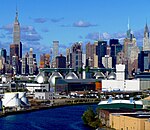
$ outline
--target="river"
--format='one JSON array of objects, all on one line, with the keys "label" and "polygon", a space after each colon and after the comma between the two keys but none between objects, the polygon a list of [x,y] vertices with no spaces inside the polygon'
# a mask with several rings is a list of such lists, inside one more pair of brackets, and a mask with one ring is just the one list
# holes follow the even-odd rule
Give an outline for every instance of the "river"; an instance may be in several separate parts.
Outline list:
[{"label": "river", "polygon": [[5,117],[0,118],[0,130],[91,130],[91,128],[89,128],[84,125],[82,120],[81,117],[84,112],[90,106],[94,108],[92,109],[96,109],[97,104],[94,105],[83,105],[67,106],[55,108],[44,110],[37,111],[23,114],[13,115],[12,115]]}]

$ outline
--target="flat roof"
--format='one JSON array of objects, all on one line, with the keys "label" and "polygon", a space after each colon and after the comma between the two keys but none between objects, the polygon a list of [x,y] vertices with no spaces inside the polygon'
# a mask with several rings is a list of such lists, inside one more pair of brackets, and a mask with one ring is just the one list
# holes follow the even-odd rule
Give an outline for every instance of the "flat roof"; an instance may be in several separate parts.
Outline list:
[{"label": "flat roof", "polygon": [[142,114],[122,114],[123,116],[127,116],[135,118],[150,118],[150,113],[142,113],[144,114],[140,113]]},{"label": "flat roof", "polygon": [[139,112],[141,113],[144,112],[142,113],[146,112],[150,112],[149,110],[145,109],[126,109],[128,108],[124,109],[116,108],[118,109],[101,109],[99,110],[104,110],[109,112],[110,113],[128,113]]},{"label": "flat roof", "polygon": [[57,80],[64,81],[67,83],[87,83],[91,82],[95,83],[97,81],[101,81],[101,79],[59,79]]}]

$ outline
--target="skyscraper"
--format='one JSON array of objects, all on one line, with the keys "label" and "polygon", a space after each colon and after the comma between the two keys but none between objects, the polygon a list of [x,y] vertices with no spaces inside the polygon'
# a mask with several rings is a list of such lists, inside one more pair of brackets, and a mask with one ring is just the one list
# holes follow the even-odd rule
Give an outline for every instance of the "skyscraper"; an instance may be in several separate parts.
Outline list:
[{"label": "skyscraper", "polygon": [[98,56],[96,50],[96,48],[98,44],[97,40],[96,42],[93,43],[95,44],[89,44],[91,43],[86,44],[86,57],[87,65],[91,67],[98,67]]},{"label": "skyscraper", "polygon": [[15,56],[19,57],[19,48],[18,44],[11,44],[10,47],[10,63],[12,66],[12,57]]},{"label": "skyscraper", "polygon": [[91,67],[94,67],[94,44],[87,43],[86,46],[86,57],[87,65]]},{"label": "skyscraper", "polygon": [[61,55],[56,57],[56,68],[66,68],[66,57],[61,54]]},{"label": "skyscraper", "polygon": [[19,48],[19,56],[18,54],[19,58],[22,58],[22,43],[20,41],[20,24],[18,20],[18,12],[16,9],[16,15],[14,24],[13,33],[13,44],[17,44]]},{"label": "skyscraper", "polygon": [[122,45],[120,44],[118,39],[110,39],[109,44],[111,49],[110,54],[110,55],[112,58],[112,67],[115,68],[116,67],[116,63],[117,55],[120,51],[121,53],[122,47]]},{"label": "skyscraper", "polygon": [[103,64],[102,63],[102,57],[104,57],[106,55],[107,51],[107,41],[98,41],[98,45],[96,47],[96,53],[98,56],[98,67],[103,68],[104,68]]},{"label": "skyscraper", "polygon": [[138,67],[142,73],[144,71],[149,71],[150,69],[150,51],[141,51],[138,56]]},{"label": "skyscraper", "polygon": [[50,54],[43,54],[41,55],[40,56],[40,68],[50,68]]},{"label": "skyscraper", "polygon": [[69,48],[67,48],[66,51],[66,67],[69,68],[71,67],[71,53]]},{"label": "skyscraper", "polygon": [[19,63],[18,56],[14,56],[16,55],[12,56],[12,61],[13,73],[14,75],[19,73]]},{"label": "skyscraper", "polygon": [[105,68],[112,68],[112,57],[108,56],[110,55],[105,55],[105,57],[102,57],[102,63]]},{"label": "skyscraper", "polygon": [[59,45],[59,41],[53,41],[53,59],[54,61],[57,55],[58,57]]},{"label": "skyscraper", "polygon": [[6,62],[7,53],[6,49],[2,48],[1,51],[1,55],[4,59],[5,64]]},{"label": "skyscraper", "polygon": [[71,49],[72,53],[72,68],[74,68],[74,70],[78,71],[78,69],[82,67],[82,47],[81,43],[76,42],[78,43],[73,44]]},{"label": "skyscraper", "polygon": [[126,67],[128,71],[128,77],[132,77],[132,71],[134,70],[136,71],[138,67],[138,57],[139,49],[137,45],[136,44],[136,39],[133,34],[130,28],[128,26],[127,36],[124,40],[124,45],[123,50],[125,61],[124,59]]},{"label": "skyscraper", "polygon": [[146,22],[144,33],[143,44],[143,51],[150,51],[150,43],[149,34],[149,30]]},{"label": "skyscraper", "polygon": [[25,54],[22,58],[22,67],[21,74],[25,75],[28,74],[28,69],[27,58]]},{"label": "skyscraper", "polygon": [[32,76],[33,72],[33,48],[30,48],[29,57],[29,74],[31,74]]}]

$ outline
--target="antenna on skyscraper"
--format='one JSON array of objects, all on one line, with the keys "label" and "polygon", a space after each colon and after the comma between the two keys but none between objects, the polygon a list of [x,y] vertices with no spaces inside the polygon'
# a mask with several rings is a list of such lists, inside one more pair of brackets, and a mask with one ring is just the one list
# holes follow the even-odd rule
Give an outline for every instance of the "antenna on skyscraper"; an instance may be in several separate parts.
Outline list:
[{"label": "antenna on skyscraper", "polygon": [[128,31],[130,28],[130,20],[128,16]]},{"label": "antenna on skyscraper", "polygon": [[100,32],[98,32],[98,41],[102,40],[101,39]]},{"label": "antenna on skyscraper", "polygon": [[129,16],[128,18],[128,23],[127,27],[128,25],[128,31],[130,29],[130,25]]},{"label": "antenna on skyscraper", "polygon": [[146,18],[146,26],[147,24],[147,16]]}]

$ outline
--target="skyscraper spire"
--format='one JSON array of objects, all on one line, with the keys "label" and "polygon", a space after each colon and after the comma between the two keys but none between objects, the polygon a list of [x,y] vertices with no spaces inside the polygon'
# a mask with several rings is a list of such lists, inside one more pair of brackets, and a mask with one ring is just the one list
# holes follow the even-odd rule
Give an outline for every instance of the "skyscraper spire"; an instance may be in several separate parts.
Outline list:
[{"label": "skyscraper spire", "polygon": [[149,37],[149,31],[147,23],[147,19],[146,18],[146,23],[144,33],[144,37]]},{"label": "skyscraper spire", "polygon": [[130,25],[129,21],[130,23],[129,18],[128,16],[128,26],[127,24],[128,28],[128,31],[130,29]]},{"label": "skyscraper spire", "polygon": [[100,32],[98,32],[98,41],[102,40],[101,39]]},{"label": "skyscraper spire", "polygon": [[15,22],[18,22],[18,14],[17,5],[16,7],[16,13]]},{"label": "skyscraper spire", "polygon": [[22,45],[20,41],[20,26],[18,18],[18,14],[17,5],[16,8],[16,14],[14,23],[13,34],[13,42],[14,44],[18,44],[19,48],[19,58],[23,57],[22,56]]},{"label": "skyscraper spire", "polygon": [[127,28],[128,26],[127,34],[127,38],[131,39],[132,41],[131,37],[131,33],[130,24],[129,18],[128,16],[128,21]]},{"label": "skyscraper spire", "polygon": [[149,31],[147,23],[147,18],[146,20],[146,24],[144,29],[144,33],[143,44],[143,51],[150,51],[150,42],[149,35]]}]

